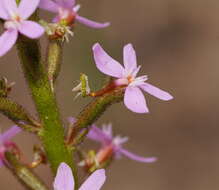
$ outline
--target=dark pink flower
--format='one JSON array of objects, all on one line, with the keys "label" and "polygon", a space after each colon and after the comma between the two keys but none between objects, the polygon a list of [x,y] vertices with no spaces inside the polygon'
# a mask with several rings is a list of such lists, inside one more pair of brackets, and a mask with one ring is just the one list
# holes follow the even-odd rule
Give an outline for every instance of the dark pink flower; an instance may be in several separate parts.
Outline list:
[{"label": "dark pink flower", "polygon": [[79,16],[78,12],[80,8],[80,5],[76,5],[76,0],[53,0],[55,1],[49,0],[41,0],[40,3],[39,7],[43,9],[47,10],[54,13],[57,13],[57,15],[53,20],[54,22],[58,22],[62,20],[64,20],[68,23],[73,23],[75,20],[89,27],[94,28],[104,28],[109,26],[111,24],[109,23],[100,23],[93,21],[90,20],[81,16]]},{"label": "dark pink flower", "polygon": [[[110,124],[108,125],[103,125],[102,130],[97,127],[94,125],[92,125],[90,130],[87,136],[90,139],[98,142],[101,143],[101,148],[99,152],[97,154],[97,161],[104,160],[104,157],[111,157],[112,155],[117,159],[121,157],[121,156],[125,156],[129,158],[130,159],[140,162],[149,163],[155,162],[157,160],[156,157],[142,157],[128,151],[127,149],[123,148],[123,144],[128,141],[128,138],[127,137],[123,137],[117,136],[113,137],[112,130],[112,125]],[[110,154],[111,155],[106,155],[106,154]]]}]

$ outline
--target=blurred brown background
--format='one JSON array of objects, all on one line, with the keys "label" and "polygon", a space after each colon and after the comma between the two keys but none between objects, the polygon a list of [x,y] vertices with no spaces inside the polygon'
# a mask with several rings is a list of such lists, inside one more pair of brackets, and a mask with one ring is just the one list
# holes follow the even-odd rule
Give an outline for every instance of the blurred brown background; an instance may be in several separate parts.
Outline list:
[{"label": "blurred brown background", "polygon": [[[100,124],[112,121],[115,133],[131,137],[126,146],[130,150],[141,155],[159,157],[159,161],[154,164],[142,164],[127,159],[117,160],[107,172],[108,178],[103,190],[121,189],[132,190],[215,190],[219,189],[219,129],[217,125],[219,121],[218,115],[219,111],[219,92],[218,88],[219,80],[219,3],[214,0],[192,0],[188,1],[180,0],[117,0],[112,1],[106,0],[77,0],[82,4],[81,15],[99,21],[111,21],[111,27],[103,30],[96,30],[78,25],[76,29],[74,38],[65,47],[65,56],[62,71],[58,81],[57,94],[63,118],[76,115],[89,100],[78,98],[75,102],[71,90],[79,78],[79,73],[84,72],[89,76],[92,89],[98,89],[104,76],[96,68],[92,57],[91,46],[96,42],[100,42],[103,46],[113,57],[122,62],[122,48],[127,43],[132,43],[136,49],[139,63],[143,66],[142,73],[146,73],[149,77],[149,82],[170,92],[174,95],[175,99],[169,102],[163,102],[150,96],[146,95],[150,113],[145,115],[136,114],[127,110],[122,103],[111,107],[97,123]],[[16,85],[13,90],[11,96],[30,110],[34,110],[33,105],[23,78],[20,66],[14,49],[0,60],[0,76],[5,76],[11,81],[16,81]],[[0,189],[22,190],[23,188],[11,175],[5,168],[0,168]],[[23,132],[14,139],[25,152],[25,155],[31,155],[32,145],[38,143],[37,139]],[[48,167],[40,167],[37,171],[49,185],[53,183]],[[0,115],[0,124],[1,130],[5,130],[13,124]]]}]

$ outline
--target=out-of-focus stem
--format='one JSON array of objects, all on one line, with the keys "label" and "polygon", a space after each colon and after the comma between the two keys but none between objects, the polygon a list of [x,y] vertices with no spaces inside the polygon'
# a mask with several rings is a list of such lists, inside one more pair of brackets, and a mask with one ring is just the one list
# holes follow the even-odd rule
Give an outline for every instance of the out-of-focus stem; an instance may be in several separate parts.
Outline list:
[{"label": "out-of-focus stem", "polygon": [[5,156],[7,161],[5,163],[6,166],[14,175],[27,189],[32,190],[49,190],[49,188],[41,181],[37,175],[33,173],[33,171],[28,168],[24,165],[20,163],[18,159],[12,153],[8,152],[6,152]]},{"label": "out-of-focus stem", "polygon": [[[119,89],[105,94],[99,97],[97,97],[83,109],[81,113],[77,116],[76,121],[73,126],[69,129],[69,131],[67,139],[67,144],[72,146],[78,144],[83,141],[84,137],[86,136],[89,131],[89,126],[99,118],[109,106],[115,103],[119,102],[123,99],[123,95],[124,93],[122,89]],[[80,133],[81,129],[83,131]]]}]

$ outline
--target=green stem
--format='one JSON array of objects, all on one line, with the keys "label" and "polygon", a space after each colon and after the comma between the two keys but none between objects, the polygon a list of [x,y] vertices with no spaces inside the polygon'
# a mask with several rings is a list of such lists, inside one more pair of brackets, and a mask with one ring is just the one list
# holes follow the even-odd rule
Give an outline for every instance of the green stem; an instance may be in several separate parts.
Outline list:
[{"label": "green stem", "polygon": [[40,180],[36,174],[35,174],[28,168],[24,165],[19,162],[18,160],[12,153],[6,152],[6,157],[7,163],[6,161],[5,165],[14,175],[27,189],[32,190],[49,190],[49,188]]},{"label": "green stem", "polygon": [[[39,130],[40,125],[36,120],[32,118],[28,112],[20,105],[8,98],[0,97],[0,112],[6,116],[11,120],[21,127],[28,126],[29,124],[29,128],[26,128],[24,129],[32,132],[37,131],[38,128]],[[35,128],[36,130],[36,131],[34,130]]]},{"label": "green stem", "polygon": [[48,160],[53,171],[55,173],[60,163],[63,162],[67,163],[73,170],[74,176],[77,182],[76,168],[74,164],[73,157],[73,150],[66,147],[64,140],[64,130],[60,116],[55,96],[49,82],[45,67],[42,63],[41,58],[39,45],[37,41],[28,39],[20,35],[17,45],[20,59],[23,70],[25,77],[30,89],[32,97],[34,101],[40,119],[42,123],[43,128],[40,133],[41,138],[47,155]]},{"label": "green stem", "polygon": [[[109,93],[107,93],[102,96],[95,98],[91,103],[87,105],[81,113],[77,116],[76,121],[72,127],[70,128],[67,140],[67,144],[72,145],[76,145],[82,142],[84,138],[87,134],[89,131],[89,126],[97,120],[104,112],[109,106],[115,103],[122,101],[124,93],[122,89],[120,89]],[[83,129],[84,129],[81,133],[79,132]]]}]

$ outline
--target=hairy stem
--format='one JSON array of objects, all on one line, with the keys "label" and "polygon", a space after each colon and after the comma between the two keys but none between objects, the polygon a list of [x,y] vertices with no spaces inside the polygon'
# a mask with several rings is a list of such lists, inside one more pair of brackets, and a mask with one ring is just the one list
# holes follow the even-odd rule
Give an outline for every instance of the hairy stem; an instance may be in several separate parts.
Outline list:
[{"label": "hairy stem", "polygon": [[64,139],[64,130],[60,116],[59,110],[57,104],[55,95],[51,87],[45,67],[42,63],[39,45],[37,41],[28,39],[20,35],[17,45],[20,59],[23,70],[25,77],[30,89],[32,97],[34,101],[40,119],[42,123],[43,128],[40,133],[41,138],[47,155],[48,160],[53,171],[56,172],[57,169],[60,163],[63,162],[67,163],[73,170],[74,175],[77,181],[76,169],[73,160],[73,153],[72,149],[68,149],[65,144]]},{"label": "hairy stem", "polygon": [[[109,106],[115,103],[120,102],[123,98],[123,93],[124,93],[122,89],[119,89],[105,94],[101,96],[96,98],[84,108],[82,112],[77,116],[76,121],[69,131],[67,140],[67,144],[71,145],[75,145],[81,143],[89,131],[89,126],[99,118]],[[81,129],[83,131],[80,133]]]},{"label": "hairy stem", "polygon": [[7,161],[6,162],[5,164],[6,166],[14,175],[27,189],[32,190],[49,190],[49,188],[41,181],[37,175],[32,172],[34,171],[32,171],[24,165],[20,163],[18,159],[12,153],[8,152],[6,152],[5,156]]},{"label": "hairy stem", "polygon": [[[25,128],[25,130],[27,130],[31,132],[35,132],[40,128],[40,124],[34,119],[30,115],[23,107],[15,102],[8,98],[0,97],[0,112],[10,119],[11,120],[21,127]],[[25,127],[25,126],[29,126],[30,127]],[[37,130],[34,130],[35,129]]]}]

